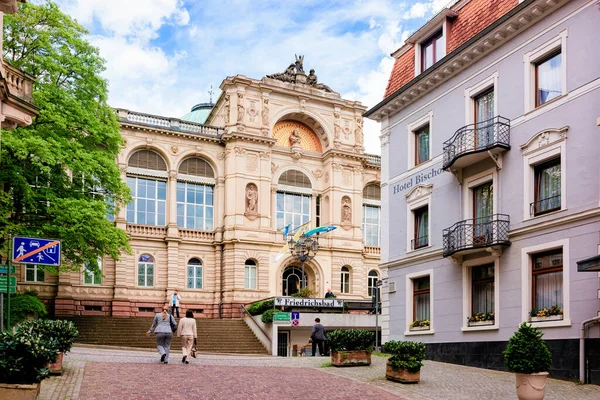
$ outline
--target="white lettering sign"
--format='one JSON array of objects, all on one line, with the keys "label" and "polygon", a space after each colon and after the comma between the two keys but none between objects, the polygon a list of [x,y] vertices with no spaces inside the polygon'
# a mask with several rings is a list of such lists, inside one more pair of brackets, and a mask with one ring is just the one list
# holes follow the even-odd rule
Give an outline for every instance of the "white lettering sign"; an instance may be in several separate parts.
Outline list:
[{"label": "white lettering sign", "polygon": [[315,299],[307,298],[285,297],[275,297],[275,306],[309,307],[334,308],[343,308],[344,304],[344,300],[334,299]]}]

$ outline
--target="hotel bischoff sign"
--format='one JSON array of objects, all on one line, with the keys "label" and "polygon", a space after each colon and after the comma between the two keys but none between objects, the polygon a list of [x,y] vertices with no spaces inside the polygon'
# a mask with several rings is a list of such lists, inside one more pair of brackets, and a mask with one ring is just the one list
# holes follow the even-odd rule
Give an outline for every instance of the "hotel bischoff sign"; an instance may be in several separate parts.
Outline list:
[{"label": "hotel bischoff sign", "polygon": [[276,307],[284,306],[289,307],[289,306],[296,307],[309,307],[332,308],[344,308],[344,301],[339,299],[317,299],[307,298],[285,297],[276,297],[274,303]]},{"label": "hotel bischoff sign", "polygon": [[442,168],[440,163],[424,171],[415,174],[405,179],[398,183],[395,183],[391,185],[392,194],[397,194],[405,192],[409,192],[413,188],[421,184],[429,182],[434,178],[438,176],[443,174],[444,170]]}]

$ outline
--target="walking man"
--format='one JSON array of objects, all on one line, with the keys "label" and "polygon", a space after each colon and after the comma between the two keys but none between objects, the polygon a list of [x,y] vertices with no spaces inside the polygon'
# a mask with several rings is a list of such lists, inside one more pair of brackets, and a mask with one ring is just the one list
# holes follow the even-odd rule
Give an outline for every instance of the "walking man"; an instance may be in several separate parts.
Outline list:
[{"label": "walking man", "polygon": [[324,342],[326,339],[325,334],[326,332],[324,326],[320,322],[320,318],[316,318],[312,330],[311,334],[312,346],[312,356],[315,356],[317,347],[318,346],[320,356],[324,356]]},{"label": "walking man", "polygon": [[180,319],[180,314],[179,307],[180,309],[181,296],[179,295],[177,290],[174,290],[174,292],[170,299],[169,303],[171,307],[171,315],[175,316],[175,311],[178,319],[179,317]]}]

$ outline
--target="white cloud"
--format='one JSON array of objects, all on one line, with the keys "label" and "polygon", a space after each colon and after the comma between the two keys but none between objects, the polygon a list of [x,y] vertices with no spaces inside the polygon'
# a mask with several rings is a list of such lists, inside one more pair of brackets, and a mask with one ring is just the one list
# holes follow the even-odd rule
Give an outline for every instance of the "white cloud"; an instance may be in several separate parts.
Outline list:
[{"label": "white cloud", "polygon": [[406,19],[421,18],[425,16],[430,9],[430,4],[426,3],[416,3],[411,7],[409,12],[407,13],[405,17]]}]

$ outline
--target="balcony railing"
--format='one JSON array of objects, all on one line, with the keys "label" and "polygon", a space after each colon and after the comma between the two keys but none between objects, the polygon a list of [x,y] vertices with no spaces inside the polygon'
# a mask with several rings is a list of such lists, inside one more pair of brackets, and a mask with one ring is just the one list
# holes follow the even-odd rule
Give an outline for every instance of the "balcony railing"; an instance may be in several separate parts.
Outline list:
[{"label": "balcony railing", "polygon": [[411,249],[414,250],[424,247],[428,246],[429,243],[428,236],[420,236],[422,237],[418,237],[411,240]]},{"label": "balcony railing", "polygon": [[365,254],[376,255],[380,255],[380,247],[378,246],[369,246],[365,245],[363,251]]},{"label": "balcony railing", "polygon": [[443,230],[443,237],[444,247],[443,256],[447,257],[460,251],[480,248],[484,248],[497,245],[509,246],[511,244],[508,238],[509,224],[509,216],[505,214],[494,214],[494,215],[461,221],[448,228]]},{"label": "balcony railing", "polygon": [[372,154],[366,154],[367,159],[367,163],[373,165],[381,165],[381,156]]},{"label": "balcony railing", "polygon": [[171,118],[136,112],[120,109],[115,109],[121,121],[127,121],[143,125],[153,126],[170,130],[219,138],[224,132],[224,128],[215,127],[193,122],[181,120],[176,118]]},{"label": "balcony railing", "polygon": [[11,94],[30,104],[34,104],[32,94],[33,86],[35,78],[23,72],[5,61],[2,62],[5,74],[5,78]]},{"label": "balcony railing", "polygon": [[444,142],[443,151],[444,155],[443,162],[443,168],[447,169],[453,165],[456,160],[463,156],[488,150],[497,147],[506,149],[510,149],[510,120],[501,116],[497,116],[488,120],[465,126],[456,131],[452,138]]},{"label": "balcony railing", "polygon": [[561,195],[554,196],[539,200],[535,202],[530,203],[530,216],[536,216],[551,212],[553,211],[560,210],[561,206]]}]

